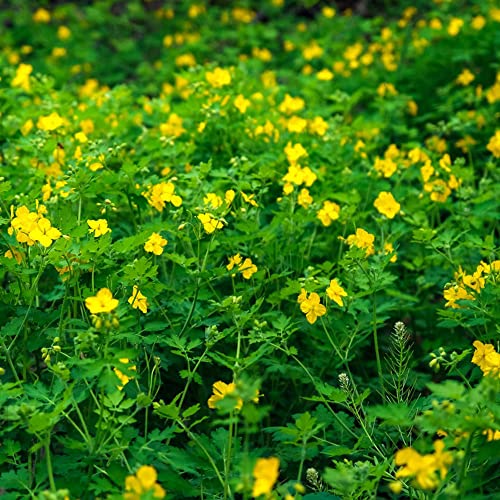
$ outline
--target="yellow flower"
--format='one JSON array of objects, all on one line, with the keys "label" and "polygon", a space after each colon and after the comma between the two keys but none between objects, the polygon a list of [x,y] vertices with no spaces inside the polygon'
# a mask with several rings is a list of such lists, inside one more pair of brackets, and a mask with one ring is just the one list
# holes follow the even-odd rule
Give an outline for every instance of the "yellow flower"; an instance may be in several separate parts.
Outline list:
[{"label": "yellow flower", "polygon": [[295,116],[290,117],[286,123],[286,127],[289,132],[298,133],[302,133],[307,127],[307,120],[298,116],[294,115]]},{"label": "yellow flower", "polygon": [[22,126],[20,129],[21,132],[23,136],[26,136],[32,129],[34,125],[32,119],[28,119]]},{"label": "yellow flower", "polygon": [[227,85],[231,84],[231,75],[228,70],[217,67],[212,71],[206,71],[205,77],[208,82],[212,87],[216,88],[220,88]]},{"label": "yellow flower", "polygon": [[37,127],[42,130],[48,131],[52,131],[58,128],[64,124],[63,120],[57,112],[53,112],[49,115],[45,116],[40,116],[37,122]]},{"label": "yellow flower", "polygon": [[169,242],[159,234],[154,231],[146,242],[143,249],[147,252],[152,253],[156,255],[161,255],[163,252],[163,247]]},{"label": "yellow flower", "polygon": [[[134,378],[135,377],[128,376],[122,373],[118,368],[114,368],[113,370],[116,375],[119,379],[121,383],[121,385],[117,387],[120,391],[124,389],[123,388],[128,382]],[[129,359],[127,358],[120,358],[119,361],[123,364],[127,364],[129,363]],[[129,367],[130,370],[136,370],[136,365]]]},{"label": "yellow flower", "polygon": [[113,298],[112,293],[108,288],[102,288],[97,292],[96,296],[88,297],[85,300],[85,304],[87,308],[92,314],[107,313],[112,311],[118,306],[119,302],[118,300]]},{"label": "yellow flower", "polygon": [[136,285],[134,285],[132,295],[128,298],[128,303],[131,304],[134,309],[138,309],[146,315],[148,309],[149,303],[148,305],[147,297],[142,294]]},{"label": "yellow flower", "polygon": [[36,243],[30,235],[37,227],[37,223],[41,216],[38,212],[30,212],[28,208],[24,205],[18,208],[17,207],[14,218],[13,207],[11,207],[11,224],[8,230],[8,234],[12,235],[15,231],[16,239],[19,243],[25,243],[29,246],[32,246]]},{"label": "yellow flower", "polygon": [[[426,490],[433,489],[437,487],[440,481],[444,479],[448,471],[448,466],[452,463],[453,459],[451,453],[443,451],[445,446],[443,440],[435,440],[434,445],[435,453],[422,455],[412,448],[405,448],[396,452],[395,459],[396,465],[403,466],[396,473],[396,478],[405,477],[414,477],[416,486]],[[436,472],[439,472],[439,478]]]},{"label": "yellow flower", "polygon": [[226,266],[227,270],[231,271],[235,265],[239,266],[241,264],[242,260],[242,258],[240,254],[239,253],[229,258],[229,264]]},{"label": "yellow flower", "polygon": [[477,340],[472,343],[476,350],[471,361],[475,364],[479,366],[484,375],[500,376],[500,354],[496,352],[495,347],[491,344],[484,344],[478,340]]},{"label": "yellow flower", "polygon": [[89,233],[94,233],[94,237],[99,237],[107,233],[112,231],[108,226],[107,220],[103,219],[100,219],[96,220],[87,220],[87,223],[90,229],[89,228]]},{"label": "yellow flower", "polygon": [[278,109],[281,113],[288,114],[292,114],[301,111],[305,106],[305,102],[302,98],[298,97],[293,97],[288,94],[286,94],[283,101],[279,105]]},{"label": "yellow flower", "polygon": [[397,95],[397,91],[393,84],[392,83],[384,82],[379,85],[377,89],[377,92],[379,96],[383,97],[387,95]]},{"label": "yellow flower", "polygon": [[366,255],[367,257],[374,254],[374,247],[373,245],[375,236],[361,228],[357,228],[355,234],[349,235],[346,240],[346,243],[350,246],[356,246],[359,248],[366,249]]},{"label": "yellow flower", "polygon": [[376,157],[374,165],[374,169],[380,174],[387,178],[391,177],[395,173],[397,169],[397,164],[390,158],[386,158],[382,159],[378,157]]},{"label": "yellow flower", "polygon": [[306,314],[306,318],[309,323],[312,324],[316,323],[317,318],[326,314],[326,307],[320,303],[320,298],[318,294],[312,291],[308,298],[304,298],[301,292],[299,296],[298,301],[300,300],[300,308],[303,313]]},{"label": "yellow flower", "polygon": [[58,229],[52,227],[51,223],[48,219],[41,217],[38,221],[35,227],[30,231],[29,236],[32,240],[37,241],[42,245],[47,248],[52,244],[52,242],[60,238],[62,234]]},{"label": "yellow flower", "polygon": [[71,37],[71,32],[69,28],[67,26],[61,25],[63,26],[59,26],[57,33],[58,38],[61,40],[66,40]]},{"label": "yellow flower", "polygon": [[279,459],[275,457],[271,457],[269,458],[260,458],[257,460],[253,470],[253,476],[255,480],[252,491],[252,495],[255,499],[261,495],[269,495],[271,492],[279,476]]},{"label": "yellow flower", "polygon": [[464,86],[466,86],[470,84],[475,78],[474,74],[467,68],[463,70],[462,71],[455,80],[457,84]]},{"label": "yellow flower", "polygon": [[162,182],[152,186],[145,192],[141,194],[147,199],[148,203],[160,212],[162,212],[165,207],[165,203],[171,203],[175,207],[180,207],[182,204],[182,198],[175,194],[175,185],[171,182]]},{"label": "yellow flower", "polygon": [[252,263],[252,262],[250,258],[246,258],[244,262],[238,267],[244,278],[245,279],[250,279],[253,274],[257,272],[258,269],[256,265]]},{"label": "yellow flower", "polygon": [[334,77],[334,75],[329,69],[325,68],[324,68],[316,74],[317,79],[321,81],[331,81]]},{"label": "yellow flower", "polygon": [[30,75],[33,69],[32,65],[22,63],[18,67],[15,75],[11,83],[11,87],[17,87],[21,88],[27,92],[30,90]]},{"label": "yellow flower", "polygon": [[493,154],[495,158],[500,158],[500,130],[495,131],[495,135],[491,137],[487,145],[487,149]]},{"label": "yellow flower", "polygon": [[165,490],[157,483],[157,471],[151,466],[142,466],[137,470],[136,475],[127,476],[125,483],[126,494],[124,494],[124,500],[141,500],[143,494],[150,493],[152,489],[153,498],[163,499],[166,494]]},{"label": "yellow flower", "polygon": [[172,113],[169,117],[166,123],[160,124],[160,130],[162,135],[172,137],[178,137],[186,131],[183,127],[183,119],[175,113]]},{"label": "yellow flower", "polygon": [[392,244],[393,243],[387,242],[384,245],[384,254],[389,254],[394,253],[394,255],[392,255],[389,261],[392,263],[396,262],[397,260],[397,255],[394,251],[394,248]]},{"label": "yellow flower", "polygon": [[255,194],[247,195],[242,191],[241,190],[241,194],[245,202],[250,204],[252,206],[257,207],[259,206],[255,200],[254,201]]},{"label": "yellow flower", "polygon": [[341,307],[344,305],[343,302],[342,297],[347,296],[347,294],[343,288],[339,284],[337,279],[332,279],[329,286],[326,290],[328,297],[335,302]]},{"label": "yellow flower", "polygon": [[226,267],[230,271],[236,266],[238,267],[238,271],[242,273],[244,279],[250,279],[252,275],[258,271],[257,265],[253,264],[251,259],[247,257],[244,261],[239,253],[229,258],[229,262]]},{"label": "yellow flower", "polygon": [[289,163],[292,165],[296,164],[299,159],[305,156],[307,156],[307,152],[303,146],[299,142],[293,145],[290,141],[286,146],[284,150],[286,156]]},{"label": "yellow flower", "polygon": [[203,214],[199,214],[197,217],[203,225],[204,229],[207,234],[211,234],[217,229],[222,229],[224,225],[222,221],[215,218],[209,213],[205,213]]},{"label": "yellow flower", "polygon": [[225,192],[225,200],[224,200],[226,204],[227,205],[229,206],[234,201],[235,195],[235,191],[231,189]]},{"label": "yellow flower", "polygon": [[323,47],[322,49],[314,39],[311,43],[303,48],[302,52],[304,59],[309,61],[310,60],[321,57],[323,53]]},{"label": "yellow flower", "polygon": [[374,207],[378,210],[378,212],[384,215],[390,219],[394,219],[395,215],[399,213],[401,207],[399,203],[393,197],[392,193],[388,192],[381,192],[378,196],[374,203]]},{"label": "yellow flower", "polygon": [[327,227],[331,225],[332,221],[337,220],[340,215],[340,206],[337,204],[328,200],[323,203],[323,207],[317,212],[317,218],[321,221],[323,225]]},{"label": "yellow flower", "polygon": [[[227,384],[221,381],[218,381],[213,384],[213,395],[209,398],[207,403],[209,408],[213,409],[217,408],[216,403],[223,399],[227,396],[235,392],[236,386],[234,382]],[[243,405],[243,401],[240,397],[235,400],[235,409],[241,409]]]},{"label": "yellow flower", "polygon": [[50,22],[51,16],[49,11],[43,8],[38,8],[34,13],[32,17],[33,21],[37,23],[45,23],[45,24]]},{"label": "yellow flower", "polygon": [[452,36],[457,36],[460,31],[464,23],[463,19],[458,18],[454,17],[450,20],[450,22],[447,29],[449,35]]},{"label": "yellow flower", "polygon": [[234,106],[238,109],[240,113],[244,114],[250,105],[250,100],[246,99],[242,94],[240,94],[235,98],[234,102]]},{"label": "yellow flower", "polygon": [[309,132],[323,137],[328,129],[328,124],[322,117],[318,116],[313,119],[309,121],[308,126]]},{"label": "yellow flower", "polygon": [[334,8],[328,6],[324,6],[322,9],[322,15],[327,18],[332,18],[335,16],[336,12]]},{"label": "yellow flower", "polygon": [[460,308],[460,305],[455,302],[458,300],[474,300],[474,296],[468,293],[464,287],[456,285],[450,286],[444,290],[443,297],[448,301],[445,303],[445,307],[450,307],[455,309]]},{"label": "yellow flower", "polygon": [[313,199],[309,192],[309,190],[305,188],[303,188],[300,192],[297,199],[297,203],[304,208],[307,209],[312,202],[313,204]]},{"label": "yellow flower", "polygon": [[13,250],[7,250],[4,255],[5,257],[10,259],[14,258],[19,265],[21,263],[23,258],[23,254],[16,249],[14,248],[11,249]]},{"label": "yellow flower", "polygon": [[417,103],[413,100],[409,100],[407,103],[407,109],[409,114],[413,116],[416,116],[418,113],[418,107]]}]

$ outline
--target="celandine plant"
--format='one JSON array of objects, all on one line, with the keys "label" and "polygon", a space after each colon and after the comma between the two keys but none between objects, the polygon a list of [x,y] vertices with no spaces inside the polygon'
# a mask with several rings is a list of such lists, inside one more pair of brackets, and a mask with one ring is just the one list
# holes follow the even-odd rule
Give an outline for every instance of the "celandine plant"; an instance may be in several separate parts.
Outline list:
[{"label": "celandine plant", "polygon": [[12,2],[0,9],[0,399],[0,497],[8,499],[119,499],[188,498],[241,499],[494,498],[499,495],[500,383],[498,197],[500,70],[496,58],[500,12],[494,1],[397,3],[374,13],[355,1],[350,8],[319,1],[213,2],[105,1],[86,3]]}]

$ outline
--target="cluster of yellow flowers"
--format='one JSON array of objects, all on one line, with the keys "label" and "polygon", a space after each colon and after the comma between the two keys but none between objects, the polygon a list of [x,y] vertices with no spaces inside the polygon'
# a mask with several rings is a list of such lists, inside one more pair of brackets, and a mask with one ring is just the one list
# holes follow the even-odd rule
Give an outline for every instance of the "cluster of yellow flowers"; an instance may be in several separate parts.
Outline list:
[{"label": "cluster of yellow flowers", "polygon": [[143,194],[150,205],[160,212],[162,212],[166,205],[166,203],[171,203],[175,207],[180,207],[182,204],[182,198],[175,193],[175,185],[171,182],[162,182],[152,186],[146,191]]},{"label": "cluster of yellow flowers", "polygon": [[[413,478],[415,486],[427,490],[435,489],[439,484],[447,475],[449,465],[454,461],[451,452],[444,451],[445,445],[441,439],[434,442],[434,453],[422,455],[411,447],[405,448],[397,451],[395,457],[395,464],[402,467],[396,472],[396,478]],[[401,492],[402,484],[399,480],[390,485],[392,490],[397,493]]]},{"label": "cluster of yellow flowers", "polygon": [[[11,223],[7,233],[11,235],[15,233],[16,239],[19,243],[25,243],[29,246],[33,246],[37,242],[46,248],[50,247],[54,241],[60,238],[62,234],[57,228],[53,227],[49,219],[45,218],[43,214],[47,212],[44,205],[38,205],[36,212],[31,212],[24,204],[16,209],[14,217],[14,207],[11,207]],[[12,257],[12,252],[5,256]]]},{"label": "cluster of yellow flowers", "polygon": [[481,341],[477,340],[473,342],[475,350],[472,360],[472,363],[477,364],[485,376],[491,376],[500,378],[500,353],[497,352],[492,344],[483,344]]},{"label": "cluster of yellow flowers", "polygon": [[[222,381],[216,381],[212,387],[213,393],[208,400],[207,404],[210,409],[217,409],[217,402],[222,400],[227,397],[228,399],[232,398],[234,401],[234,409],[239,410],[243,407],[244,402],[243,399],[235,394],[237,389],[235,382],[226,383]],[[255,403],[259,402],[260,393],[257,389],[254,396],[251,400]]]},{"label": "cluster of yellow flowers", "polygon": [[[314,324],[318,318],[326,314],[326,308],[322,303],[321,305],[320,296],[315,292],[313,292],[308,295],[306,290],[302,288],[297,300],[300,306],[301,311],[306,315],[306,319],[310,324]],[[341,307],[344,305],[342,297],[347,296],[347,293],[338,282],[337,278],[331,280],[326,292],[329,298]]]},{"label": "cluster of yellow flowers", "polygon": [[244,261],[239,253],[235,255],[230,257],[229,258],[229,262],[226,267],[228,271],[231,271],[236,265],[238,270],[242,275],[244,279],[250,279],[258,270],[257,266],[254,264],[250,258],[245,258]]},{"label": "cluster of yellow flowers", "polygon": [[125,482],[125,489],[126,491],[123,496],[124,500],[140,500],[144,497],[142,495],[151,494],[147,498],[161,499],[165,498],[166,492],[162,486],[157,481],[157,473],[154,467],[144,465],[139,468],[135,474],[127,476]]},{"label": "cluster of yellow flowers", "polygon": [[475,300],[475,295],[481,292],[485,285],[488,278],[491,274],[500,272],[500,260],[496,260],[488,264],[481,261],[473,274],[466,274],[461,268],[454,274],[455,282],[446,286],[443,295],[446,300],[445,307],[449,307],[455,309],[460,308],[459,300]]},{"label": "cluster of yellow flowers", "polygon": [[[116,309],[119,304],[118,299],[114,298],[111,291],[107,288],[103,288],[98,291],[96,295],[85,298],[85,305],[91,314],[110,313]],[[147,299],[140,291],[138,287],[134,284],[132,294],[127,301],[134,309],[138,309],[146,315],[149,305]]]}]

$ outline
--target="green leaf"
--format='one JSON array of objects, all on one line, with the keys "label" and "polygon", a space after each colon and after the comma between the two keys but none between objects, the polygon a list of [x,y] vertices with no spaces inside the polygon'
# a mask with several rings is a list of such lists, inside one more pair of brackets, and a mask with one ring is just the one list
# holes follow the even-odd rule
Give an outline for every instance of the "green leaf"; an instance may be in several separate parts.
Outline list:
[{"label": "green leaf", "polygon": [[434,395],[446,399],[458,399],[465,393],[465,388],[462,383],[455,381],[451,380],[447,380],[440,383],[426,383],[427,387],[432,391]]}]

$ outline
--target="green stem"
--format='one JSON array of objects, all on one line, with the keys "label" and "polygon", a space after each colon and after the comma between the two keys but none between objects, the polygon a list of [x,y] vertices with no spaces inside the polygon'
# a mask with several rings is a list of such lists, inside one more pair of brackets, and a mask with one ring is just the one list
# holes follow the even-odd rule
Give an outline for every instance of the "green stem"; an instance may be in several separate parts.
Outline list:
[{"label": "green stem", "polygon": [[57,491],[55,483],[53,474],[53,470],[51,458],[50,445],[50,433],[45,440],[44,446],[48,478],[49,478],[49,482],[51,491],[55,493]]},{"label": "green stem", "polygon": [[457,485],[459,492],[458,498],[466,498],[465,491],[462,491],[463,485],[463,481],[465,477],[468,462],[471,451],[473,438],[475,433],[472,431],[467,442],[465,453],[462,462],[458,480]]},{"label": "green stem", "polygon": [[378,341],[377,320],[375,294],[372,295],[373,303],[372,317],[373,327],[373,339],[376,358],[378,376],[381,387],[382,392],[382,396],[385,401],[386,397],[382,368]]},{"label": "green stem", "polygon": [[181,420],[176,420],[177,424],[181,426],[181,427],[186,433],[191,440],[197,445],[207,458],[215,473],[222,487],[225,488],[226,486],[225,482],[218,468],[213,459],[207,450],[199,440],[185,425]]}]

